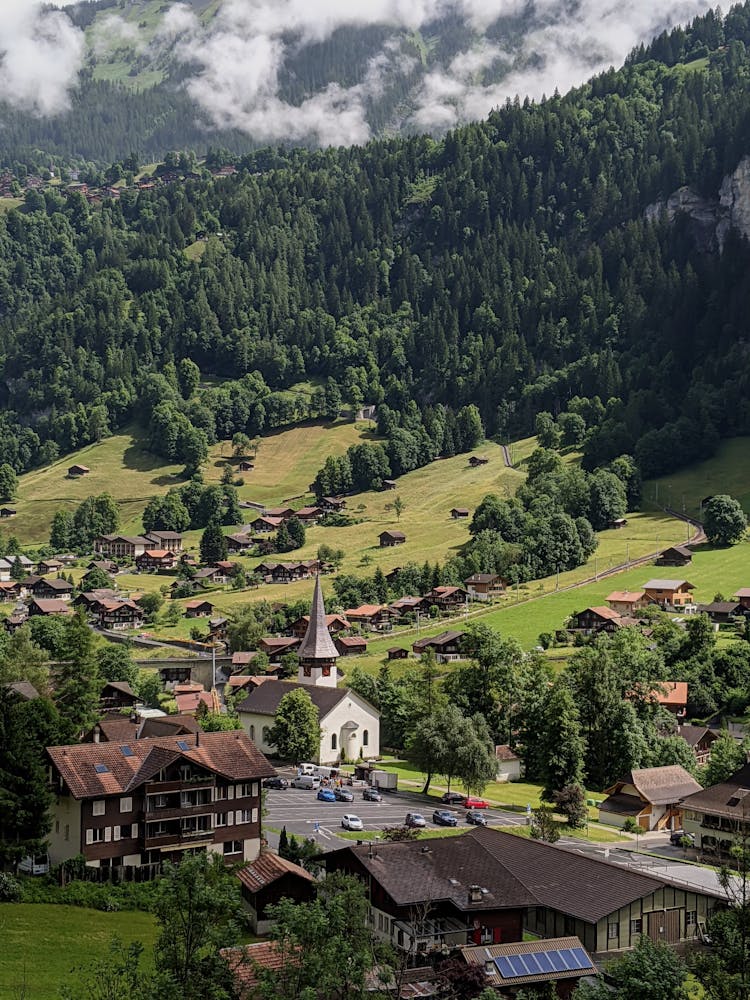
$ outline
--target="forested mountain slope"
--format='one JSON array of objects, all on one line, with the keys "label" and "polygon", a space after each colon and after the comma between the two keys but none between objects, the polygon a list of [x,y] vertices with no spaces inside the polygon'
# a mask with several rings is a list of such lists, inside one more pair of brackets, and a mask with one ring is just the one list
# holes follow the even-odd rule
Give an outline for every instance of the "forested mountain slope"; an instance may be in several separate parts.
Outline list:
[{"label": "forested mountain slope", "polygon": [[[649,476],[711,452],[718,437],[750,431],[750,363],[747,339],[749,248],[731,233],[721,255],[699,252],[682,217],[646,221],[645,208],[686,183],[711,196],[750,148],[750,6],[744,4],[718,23],[715,49],[698,63],[667,65],[645,53],[564,97],[500,108],[486,122],[456,130],[440,142],[427,138],[395,139],[337,151],[259,151],[244,158],[237,176],[209,181],[180,180],[146,191],[128,191],[119,201],[91,207],[80,195],[30,194],[26,210],[10,212],[0,225],[0,348],[3,360],[1,459],[23,469],[90,440],[136,416],[150,423],[153,446],[189,465],[204,440],[259,430],[339,408],[341,400],[377,402],[394,475],[476,441],[475,403],[487,433],[505,435],[530,431],[538,411],[575,411],[586,423],[585,461],[591,466],[631,451]],[[195,374],[185,359],[226,380],[187,403]],[[304,406],[281,390],[306,379],[320,386]],[[200,260],[190,260],[183,251],[205,232],[209,241]]]}]

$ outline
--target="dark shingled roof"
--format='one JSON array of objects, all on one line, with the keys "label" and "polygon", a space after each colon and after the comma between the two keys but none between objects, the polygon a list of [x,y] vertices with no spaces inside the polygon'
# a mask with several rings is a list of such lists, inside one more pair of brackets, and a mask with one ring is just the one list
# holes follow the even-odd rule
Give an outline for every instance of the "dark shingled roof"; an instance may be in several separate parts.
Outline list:
[{"label": "dark shingled roof", "polygon": [[599,808],[600,812],[611,813],[628,816],[636,816],[646,807],[646,803],[637,796],[624,793],[617,793],[609,796],[600,804]]},{"label": "dark shingled roof", "polygon": [[271,683],[266,683],[250,691],[246,699],[237,706],[237,711],[261,715],[275,716],[282,697],[289,692],[299,689],[304,690],[310,697],[314,705],[318,708],[321,719],[331,711],[340,701],[349,696],[350,692],[342,688],[333,688],[319,687],[284,681],[275,681]]},{"label": "dark shingled roof", "polygon": [[745,821],[750,812],[750,764],[749,762],[723,782],[683,797],[680,803],[683,807],[700,812]]},{"label": "dark shingled roof", "polygon": [[306,632],[298,651],[301,660],[334,660],[338,658],[339,653],[330,635],[326,622],[326,615],[319,574],[316,578],[310,616]]},{"label": "dark shingled roof", "polygon": [[681,726],[678,730],[677,735],[684,739],[690,747],[696,747],[707,733],[718,739],[719,731],[707,727],[687,724]]},{"label": "dark shingled roof", "polygon": [[[447,899],[461,912],[544,906],[593,924],[617,910],[657,891],[663,884],[660,880],[604,861],[573,853],[539,841],[530,840],[489,828],[470,830],[457,837],[428,841],[378,844],[371,859],[372,845],[350,846],[335,852],[330,857],[352,854],[399,906]],[[469,888],[474,884],[488,890],[476,904],[469,901]]]}]

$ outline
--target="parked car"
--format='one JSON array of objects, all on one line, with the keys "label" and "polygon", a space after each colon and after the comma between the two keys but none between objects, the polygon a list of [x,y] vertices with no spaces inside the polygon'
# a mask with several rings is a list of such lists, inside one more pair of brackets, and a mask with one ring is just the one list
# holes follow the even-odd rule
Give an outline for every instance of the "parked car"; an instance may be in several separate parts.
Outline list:
[{"label": "parked car", "polygon": [[374,802],[382,802],[382,795],[377,789],[372,787],[364,788],[363,795],[363,799]]},{"label": "parked car", "polygon": [[344,814],[341,821],[342,827],[349,830],[358,831],[363,831],[363,824],[361,819],[354,814]]},{"label": "parked car", "polygon": [[469,796],[465,798],[463,804],[466,809],[487,809],[490,807],[488,801],[478,798]]},{"label": "parked car", "polygon": [[316,774],[316,765],[309,763],[302,763],[298,765],[298,774],[303,775],[312,775]]},{"label": "parked car", "polygon": [[468,810],[465,817],[468,824],[487,826],[487,817],[482,812],[475,810]]},{"label": "parked car", "polygon": [[404,826],[411,828],[422,828],[426,827],[426,821],[422,814],[416,813],[407,813],[406,816]]},{"label": "parked car", "polygon": [[695,841],[694,835],[686,832],[683,830],[675,830],[670,835],[670,843],[673,845],[683,847],[683,838],[689,841],[689,846],[693,846]]},{"label": "parked car", "polygon": [[263,787],[266,788],[282,790],[288,788],[289,784],[286,778],[279,776],[275,776],[265,779],[263,782]]},{"label": "parked car", "polygon": [[333,791],[329,789],[321,788],[317,794],[317,799],[322,801],[331,802],[336,802],[336,797]]},{"label": "parked car", "polygon": [[335,789],[334,794],[336,800],[344,802],[353,802],[354,798],[353,792],[345,788],[341,787]]},{"label": "parked car", "polygon": [[313,790],[319,787],[320,780],[317,776],[309,775],[299,775],[292,780],[291,785],[292,788],[296,788],[309,790]]},{"label": "parked car", "polygon": [[437,825],[452,827],[456,827],[458,823],[458,819],[455,813],[449,810],[434,810],[431,821]]},{"label": "parked car", "polygon": [[441,797],[441,802],[450,805],[461,805],[465,803],[466,796],[457,792],[445,792]]},{"label": "parked car", "polygon": [[47,854],[40,854],[42,855],[28,856],[24,857],[18,864],[18,871],[25,874],[34,875],[48,875],[50,867],[49,858]]}]

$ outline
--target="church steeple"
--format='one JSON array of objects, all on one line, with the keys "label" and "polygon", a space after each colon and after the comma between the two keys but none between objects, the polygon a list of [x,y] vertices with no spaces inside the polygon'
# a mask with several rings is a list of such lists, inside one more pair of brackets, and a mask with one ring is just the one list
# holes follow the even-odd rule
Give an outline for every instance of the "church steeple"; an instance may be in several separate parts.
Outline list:
[{"label": "church steeple", "polygon": [[328,630],[320,577],[317,574],[308,627],[298,651],[300,662],[298,677],[299,682],[307,685],[336,687],[336,662],[339,655]]}]

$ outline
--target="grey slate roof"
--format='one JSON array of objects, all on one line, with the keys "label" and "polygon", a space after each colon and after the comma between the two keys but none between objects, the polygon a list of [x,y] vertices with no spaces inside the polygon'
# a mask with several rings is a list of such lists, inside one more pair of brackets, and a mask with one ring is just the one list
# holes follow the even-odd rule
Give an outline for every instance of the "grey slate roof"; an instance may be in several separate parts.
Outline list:
[{"label": "grey slate roof", "polygon": [[317,574],[315,584],[309,622],[303,640],[298,650],[298,656],[304,660],[329,660],[338,658],[339,653],[330,635],[326,622],[326,614],[319,574]]},{"label": "grey slate roof", "polygon": [[350,695],[346,689],[340,688],[318,687],[291,682],[274,680],[269,681],[250,691],[246,699],[237,706],[238,713],[244,712],[259,715],[275,716],[282,697],[289,692],[299,689],[304,690],[310,697],[314,705],[318,708],[321,720],[342,700]]}]

